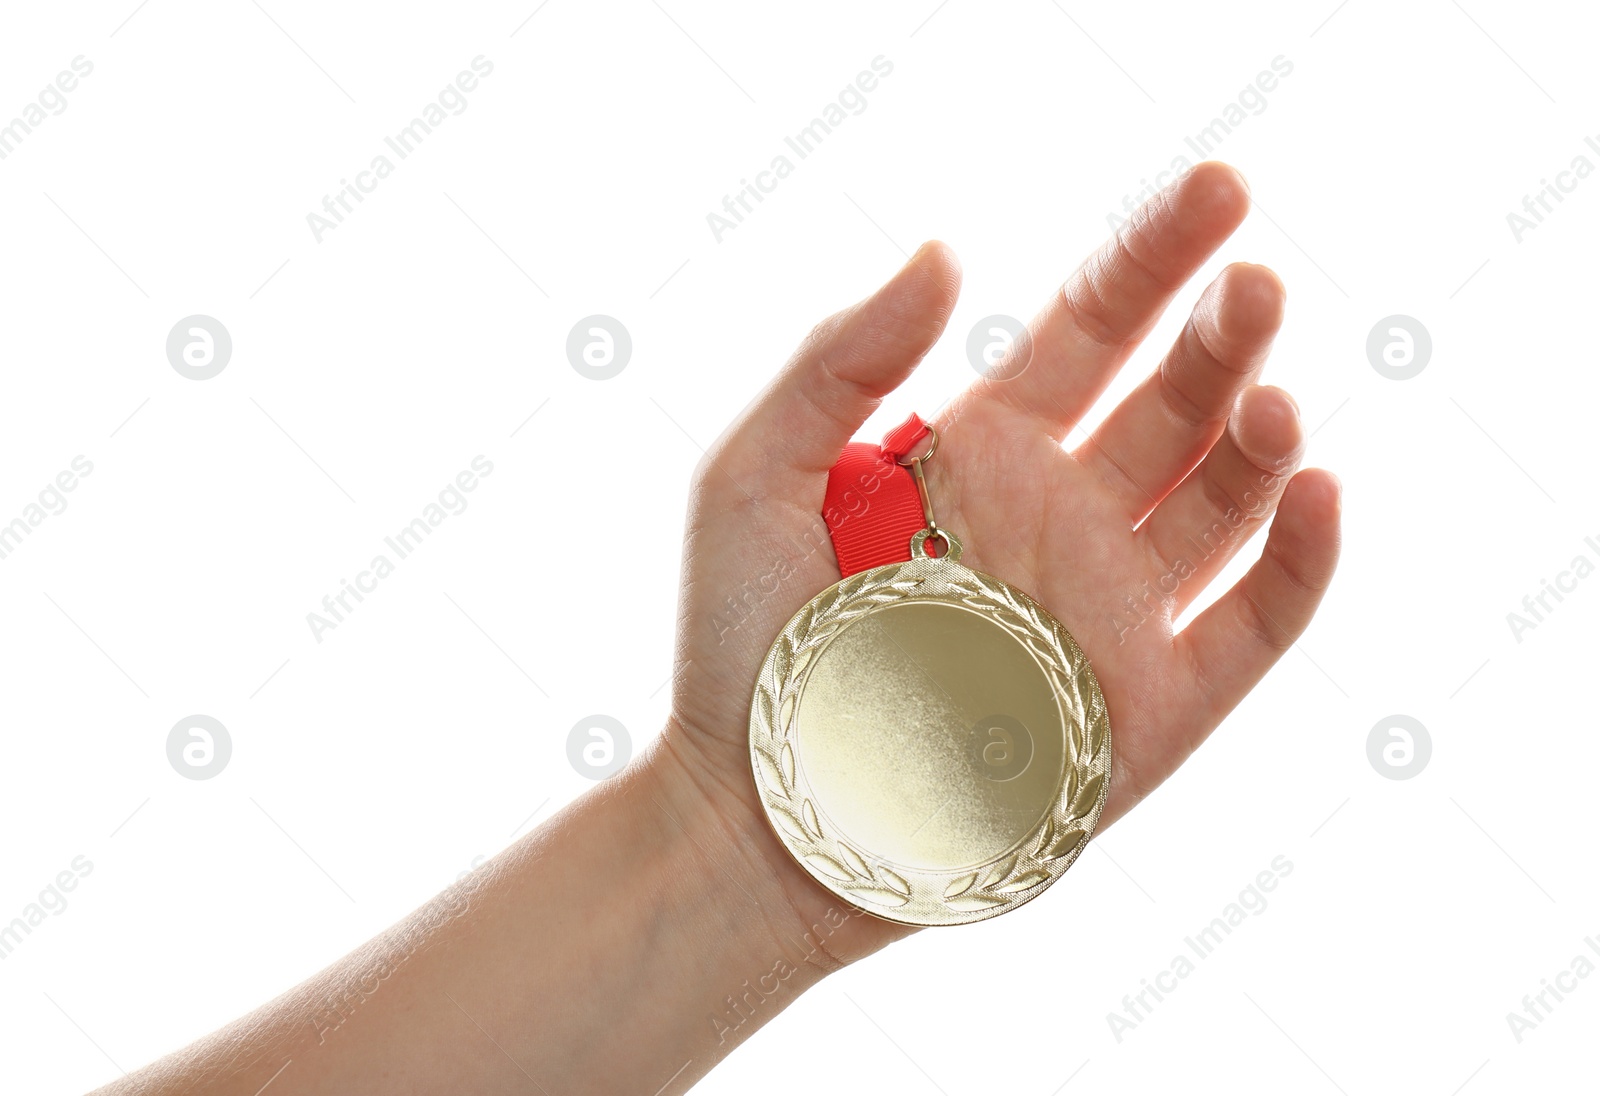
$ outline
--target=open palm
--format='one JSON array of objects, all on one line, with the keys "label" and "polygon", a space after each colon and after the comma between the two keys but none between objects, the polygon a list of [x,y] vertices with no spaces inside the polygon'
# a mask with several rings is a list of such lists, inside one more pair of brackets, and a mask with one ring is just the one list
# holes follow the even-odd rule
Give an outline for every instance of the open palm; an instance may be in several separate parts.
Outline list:
[{"label": "open palm", "polygon": [[[1201,164],[1155,197],[1056,293],[1009,356],[952,402],[934,423],[942,442],[926,469],[936,514],[966,545],[962,562],[1025,589],[1061,620],[1088,654],[1106,697],[1113,742],[1112,782],[1100,826],[1110,824],[1168,777],[1254,686],[1308,624],[1332,576],[1338,552],[1339,488],[1333,475],[1296,469],[1303,443],[1297,408],[1286,393],[1254,384],[1283,315],[1283,286],[1265,267],[1230,265],[1202,294],[1187,325],[1153,372],[1088,435],[1076,426],[1181,288],[1249,212],[1248,190],[1231,167]],[[791,615],[840,575],[819,516],[828,468],[881,399],[905,379],[942,333],[958,292],[959,270],[947,248],[929,243],[874,296],[818,325],[782,372],[710,449],[697,472],[686,539],[672,718],[665,740],[755,858],[778,872],[803,918],[828,897],[795,867],[765,825],[749,774],[746,734],[751,690],[766,648]],[[1272,521],[1262,555],[1239,582],[1176,634],[1172,624],[1258,527]],[[884,925],[883,940],[904,931]]]}]

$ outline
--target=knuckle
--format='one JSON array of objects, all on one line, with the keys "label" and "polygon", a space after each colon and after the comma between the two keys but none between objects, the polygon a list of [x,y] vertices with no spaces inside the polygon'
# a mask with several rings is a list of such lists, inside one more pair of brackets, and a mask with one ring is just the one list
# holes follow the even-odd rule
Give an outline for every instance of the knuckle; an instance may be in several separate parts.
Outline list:
[{"label": "knuckle", "polygon": [[854,308],[850,308],[835,313],[817,322],[801,340],[796,356],[801,357],[813,354],[821,354],[834,342]]},{"label": "knuckle", "polygon": [[1239,617],[1241,625],[1249,636],[1260,645],[1278,654],[1284,653],[1293,646],[1296,636],[1286,631],[1271,617],[1254,597],[1247,596],[1241,599],[1239,607]]},{"label": "knuckle", "polygon": [[1129,338],[1115,321],[1111,310],[1100,286],[1098,275],[1086,270],[1063,287],[1061,298],[1064,306],[1077,329],[1094,344],[1107,349],[1119,349],[1127,344]]},{"label": "knuckle", "polygon": [[1209,429],[1226,420],[1228,409],[1226,404],[1208,408],[1184,391],[1174,372],[1164,367],[1158,373],[1158,391],[1165,407],[1179,425],[1195,430]]}]

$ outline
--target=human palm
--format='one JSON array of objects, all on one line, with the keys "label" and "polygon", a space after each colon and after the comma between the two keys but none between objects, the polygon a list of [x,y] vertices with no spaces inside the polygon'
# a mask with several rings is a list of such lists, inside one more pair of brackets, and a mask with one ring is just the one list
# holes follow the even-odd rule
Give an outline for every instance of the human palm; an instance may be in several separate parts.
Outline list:
[{"label": "human palm", "polygon": [[[962,562],[1025,589],[1062,621],[1087,653],[1106,698],[1113,743],[1112,779],[1100,826],[1109,825],[1175,770],[1306,628],[1332,575],[1338,552],[1339,487],[1328,472],[1294,472],[1303,445],[1297,407],[1282,391],[1254,385],[1282,317],[1283,287],[1265,267],[1231,265],[1204,291],[1182,333],[1155,371],[1087,435],[1076,426],[1179,290],[1248,212],[1248,191],[1232,168],[1208,162],[1158,195],[1066,283],[1004,360],[949,405],[933,423],[942,440],[926,471],[936,516],[965,543]],[[686,537],[673,707],[666,743],[754,859],[776,873],[803,920],[829,898],[794,866],[766,827],[749,773],[747,726],[752,685],[768,645],[794,611],[840,576],[819,517],[828,468],[865,419],[936,342],[954,305],[960,275],[949,249],[929,243],[878,294],[818,325],[777,378],[709,450],[697,471]],[[1176,634],[1171,622],[1209,584],[1252,532],[1272,521],[1261,557],[1241,580]],[[864,951],[905,931],[877,921]]]}]

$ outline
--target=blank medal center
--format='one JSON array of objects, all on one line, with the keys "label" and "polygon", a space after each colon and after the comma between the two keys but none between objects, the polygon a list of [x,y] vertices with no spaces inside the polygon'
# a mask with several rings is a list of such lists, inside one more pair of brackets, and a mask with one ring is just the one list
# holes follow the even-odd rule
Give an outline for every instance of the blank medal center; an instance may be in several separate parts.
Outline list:
[{"label": "blank medal center", "polygon": [[993,861],[1019,844],[1044,818],[1061,787],[1066,749],[1063,712],[1047,676],[1032,654],[1002,627],[975,610],[935,602],[909,602],[883,608],[846,626],[824,647],[809,670],[797,711],[797,755],[827,829],[864,853],[912,870],[935,872],[972,868]]}]

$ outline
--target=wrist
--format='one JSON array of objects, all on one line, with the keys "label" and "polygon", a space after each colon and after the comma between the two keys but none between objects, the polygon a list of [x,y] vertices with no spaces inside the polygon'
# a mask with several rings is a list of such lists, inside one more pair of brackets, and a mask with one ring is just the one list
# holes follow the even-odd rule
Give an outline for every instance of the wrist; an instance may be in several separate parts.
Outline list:
[{"label": "wrist", "polygon": [[876,918],[845,902],[819,885],[794,861],[773,832],[756,799],[754,783],[746,770],[730,775],[704,755],[703,740],[674,717],[642,761],[646,781],[666,824],[680,830],[692,858],[697,854],[701,873],[709,870],[721,878],[706,878],[707,885],[736,903],[756,906],[775,953],[790,965],[808,971],[808,985],[915,930]]}]

